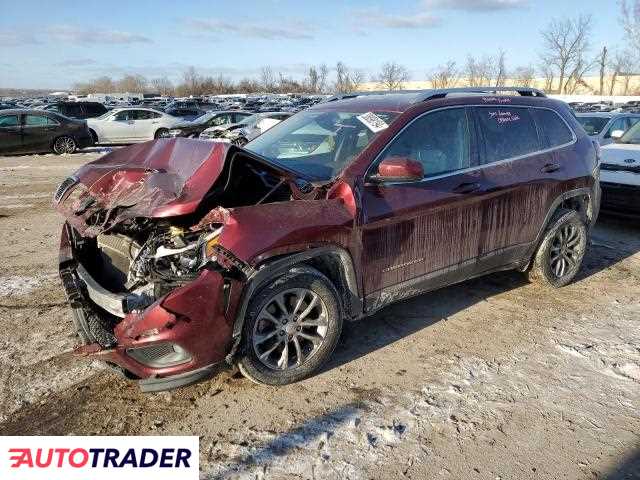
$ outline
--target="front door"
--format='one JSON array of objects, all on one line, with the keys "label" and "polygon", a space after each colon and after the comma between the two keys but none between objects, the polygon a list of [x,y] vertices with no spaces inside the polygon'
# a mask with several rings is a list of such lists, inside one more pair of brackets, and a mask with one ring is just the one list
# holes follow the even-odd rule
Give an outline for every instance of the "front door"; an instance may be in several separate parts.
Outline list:
[{"label": "front door", "polygon": [[135,114],[133,110],[124,110],[115,113],[115,114],[108,123],[108,126],[104,130],[105,136],[104,141],[101,137],[101,141],[108,142],[125,142],[135,140]]},{"label": "front door", "polygon": [[[471,108],[457,107],[427,112],[419,117],[397,136],[379,157],[379,161],[389,157],[405,157],[422,163],[426,175],[422,181],[400,182],[376,184],[367,181],[362,193],[362,249],[363,283],[368,311],[374,310],[388,303],[468,277],[473,273],[480,243],[484,188],[481,171],[477,168],[478,158],[476,149],[475,132]],[[378,171],[375,163],[369,173]]]}]

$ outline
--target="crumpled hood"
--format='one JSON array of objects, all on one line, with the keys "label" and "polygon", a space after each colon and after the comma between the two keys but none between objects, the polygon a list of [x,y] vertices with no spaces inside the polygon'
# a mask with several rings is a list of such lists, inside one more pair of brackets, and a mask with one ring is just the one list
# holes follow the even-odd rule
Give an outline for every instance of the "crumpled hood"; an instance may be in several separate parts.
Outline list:
[{"label": "crumpled hood", "polygon": [[[107,222],[111,224],[128,218],[139,217],[161,218],[193,213],[222,171],[229,148],[229,144],[181,138],[170,138],[151,141],[118,149],[80,168],[72,178],[65,180],[56,193],[53,204],[77,230],[91,236],[100,233]],[[96,214],[106,218],[95,219]],[[92,217],[91,226],[86,223]]]}]

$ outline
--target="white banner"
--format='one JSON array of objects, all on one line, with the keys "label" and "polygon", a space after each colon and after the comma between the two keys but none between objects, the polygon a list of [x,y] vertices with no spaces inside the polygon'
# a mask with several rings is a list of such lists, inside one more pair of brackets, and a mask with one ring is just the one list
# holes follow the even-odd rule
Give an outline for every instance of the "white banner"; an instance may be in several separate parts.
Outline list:
[{"label": "white banner", "polygon": [[0,479],[14,480],[126,480],[130,479],[177,480],[199,480],[199,440],[197,436],[72,436],[57,437],[37,436],[17,436],[15,437],[0,437]]}]

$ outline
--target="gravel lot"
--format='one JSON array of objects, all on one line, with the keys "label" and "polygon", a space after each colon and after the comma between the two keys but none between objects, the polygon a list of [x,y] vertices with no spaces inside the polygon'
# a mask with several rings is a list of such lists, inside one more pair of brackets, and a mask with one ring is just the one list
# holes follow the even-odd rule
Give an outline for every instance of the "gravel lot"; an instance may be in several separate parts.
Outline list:
[{"label": "gravel lot", "polygon": [[101,154],[94,152],[66,156],[42,155],[0,158],[0,325],[0,434],[188,434],[201,436],[201,478],[289,479],[294,478],[535,479],[640,478],[640,223],[602,218],[595,229],[590,250],[578,281],[560,290],[551,291],[526,283],[518,273],[503,273],[471,281],[389,307],[370,319],[347,325],[333,362],[322,373],[302,383],[281,388],[261,387],[230,373],[208,382],[168,393],[146,395],[96,364],[73,358],[70,353],[76,341],[57,274],[57,241],[62,220],[50,207],[51,192],[64,177]]}]

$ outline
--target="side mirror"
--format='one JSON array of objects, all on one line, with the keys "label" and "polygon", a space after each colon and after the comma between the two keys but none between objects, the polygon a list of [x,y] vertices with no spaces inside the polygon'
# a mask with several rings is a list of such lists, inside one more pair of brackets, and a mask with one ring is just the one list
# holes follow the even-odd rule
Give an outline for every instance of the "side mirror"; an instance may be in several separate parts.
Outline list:
[{"label": "side mirror", "polygon": [[620,139],[624,135],[625,131],[621,130],[615,130],[611,132],[611,138],[616,141]]},{"label": "side mirror", "polygon": [[385,158],[378,166],[378,172],[371,179],[378,182],[409,182],[422,180],[424,177],[424,170],[421,163],[407,157],[394,156]]}]

